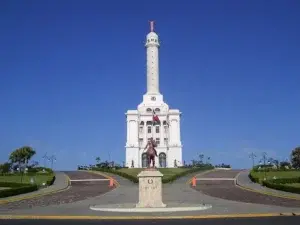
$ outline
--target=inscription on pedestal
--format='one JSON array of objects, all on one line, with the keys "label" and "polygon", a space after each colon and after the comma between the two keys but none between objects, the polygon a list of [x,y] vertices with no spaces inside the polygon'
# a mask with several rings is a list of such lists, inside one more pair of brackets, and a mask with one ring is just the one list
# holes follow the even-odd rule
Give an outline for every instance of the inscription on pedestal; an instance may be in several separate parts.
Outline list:
[{"label": "inscription on pedestal", "polygon": [[160,172],[156,170],[151,170],[153,171],[146,170],[148,171],[143,171],[138,175],[139,179],[139,202],[136,207],[163,207],[167,206],[162,202],[162,186],[161,177],[163,176]]}]

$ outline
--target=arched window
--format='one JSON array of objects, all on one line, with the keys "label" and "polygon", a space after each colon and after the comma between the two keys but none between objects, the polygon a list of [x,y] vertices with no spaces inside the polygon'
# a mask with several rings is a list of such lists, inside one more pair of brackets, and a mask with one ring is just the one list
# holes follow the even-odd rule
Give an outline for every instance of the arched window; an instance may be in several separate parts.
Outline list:
[{"label": "arched window", "polygon": [[160,109],[158,108],[155,109],[156,112],[160,112]]},{"label": "arched window", "polygon": [[142,155],[142,167],[144,168],[148,166],[148,160],[147,155],[148,154],[144,153]]},{"label": "arched window", "polygon": [[162,153],[159,154],[159,163],[160,167],[165,168],[166,168],[167,164],[166,166],[166,154],[162,152]]},{"label": "arched window", "polygon": [[147,108],[146,112],[147,111],[148,112],[152,112],[152,109],[151,108]]}]

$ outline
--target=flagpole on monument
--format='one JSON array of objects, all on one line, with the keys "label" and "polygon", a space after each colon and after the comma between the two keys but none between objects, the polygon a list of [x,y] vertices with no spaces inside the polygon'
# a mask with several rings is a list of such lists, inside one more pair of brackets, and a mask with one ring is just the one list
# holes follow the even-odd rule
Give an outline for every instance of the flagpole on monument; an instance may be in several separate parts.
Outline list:
[{"label": "flagpole on monument", "polygon": [[140,120],[140,115],[138,111],[138,162],[134,162],[138,164],[136,165],[138,166],[140,162],[141,164],[141,150],[140,135],[140,128],[141,124],[140,126],[141,121]]}]

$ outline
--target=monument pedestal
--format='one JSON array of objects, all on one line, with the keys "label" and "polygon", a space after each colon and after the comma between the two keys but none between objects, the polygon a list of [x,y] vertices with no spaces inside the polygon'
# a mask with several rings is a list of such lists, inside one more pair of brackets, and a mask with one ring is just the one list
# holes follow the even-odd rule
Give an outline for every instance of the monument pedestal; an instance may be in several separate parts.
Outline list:
[{"label": "monument pedestal", "polygon": [[162,180],[163,174],[157,170],[155,169],[146,169],[138,174],[137,176],[139,179],[139,201],[137,205],[135,206],[138,208],[158,208],[167,207],[165,206],[167,205],[162,202]]}]

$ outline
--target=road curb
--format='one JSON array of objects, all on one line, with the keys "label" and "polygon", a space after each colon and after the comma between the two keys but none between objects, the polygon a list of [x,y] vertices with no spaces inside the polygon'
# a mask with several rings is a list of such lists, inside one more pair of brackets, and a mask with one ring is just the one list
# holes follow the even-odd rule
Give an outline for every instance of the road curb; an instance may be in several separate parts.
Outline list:
[{"label": "road curb", "polygon": [[86,170],[85,172],[93,173],[96,174],[101,175],[106,178],[108,179],[112,179],[114,184],[115,184],[115,185],[117,189],[120,185],[118,181],[112,177],[100,171],[98,171]]},{"label": "road curb", "polygon": [[254,214],[256,213],[250,214],[218,214],[191,216],[70,216],[48,215],[0,215],[0,220],[18,220],[33,219],[38,220],[36,219],[45,220],[159,220],[182,219],[207,219],[242,218],[248,218],[271,217],[283,217],[296,216],[300,216],[300,213],[294,213],[262,213]]},{"label": "road curb", "polygon": [[28,193],[28,195],[22,197],[14,196],[8,198],[10,199],[4,200],[0,200],[0,205],[2,205],[18,201],[20,201],[34,198],[57,193],[65,191],[69,189],[70,187],[70,179],[65,173],[64,175],[67,180],[67,186],[63,188],[51,191],[45,193],[37,194],[32,194]]},{"label": "road curb", "polygon": [[285,199],[298,200],[300,200],[300,196],[299,198],[295,197],[289,196],[278,194],[273,193],[266,191],[262,191],[250,188],[245,186],[238,183],[238,178],[241,172],[244,172],[242,170],[240,173],[239,172],[235,178],[236,178],[235,186],[243,190],[250,191],[256,193],[258,193],[270,196],[277,197]]},{"label": "road curb", "polygon": [[207,173],[215,171],[217,169],[213,169],[211,170],[210,170],[198,173],[194,176],[187,180],[186,185],[187,185],[191,184],[193,177],[197,177],[199,175],[207,174]]}]

